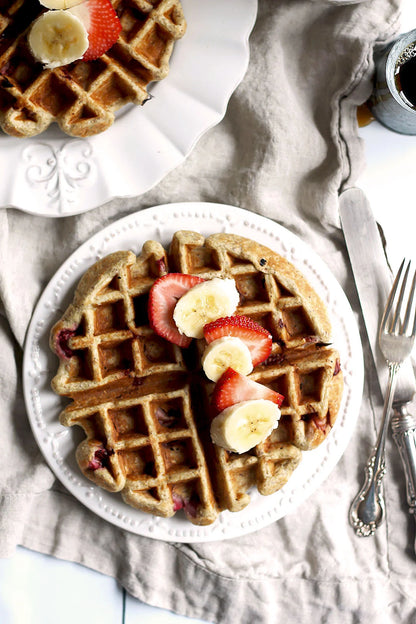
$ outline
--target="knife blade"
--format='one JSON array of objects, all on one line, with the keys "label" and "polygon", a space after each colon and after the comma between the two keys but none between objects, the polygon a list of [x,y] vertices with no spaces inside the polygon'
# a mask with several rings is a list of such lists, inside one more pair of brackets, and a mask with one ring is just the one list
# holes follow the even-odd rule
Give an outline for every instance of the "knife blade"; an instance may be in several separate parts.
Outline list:
[{"label": "knife blade", "polygon": [[[369,342],[376,369],[381,394],[384,396],[388,382],[388,369],[384,358],[378,345],[378,334],[380,322],[393,280],[387,261],[379,230],[369,203],[363,191],[358,188],[349,188],[340,195],[339,210],[341,223],[357,290]],[[412,400],[416,387],[415,378],[410,358],[401,366],[393,402],[394,414],[391,421],[394,439],[399,449],[405,472],[408,506],[416,521],[416,420],[406,411],[406,404]]]},{"label": "knife blade", "polygon": [[[378,335],[381,318],[393,283],[393,277],[388,265],[379,230],[369,203],[363,191],[358,188],[349,188],[341,194],[339,210],[341,222],[367,333],[382,395],[383,397],[388,381],[388,371],[385,360],[378,346]],[[403,362],[398,380],[394,399],[394,403],[409,402],[412,398],[416,389],[415,378],[410,360]]]}]

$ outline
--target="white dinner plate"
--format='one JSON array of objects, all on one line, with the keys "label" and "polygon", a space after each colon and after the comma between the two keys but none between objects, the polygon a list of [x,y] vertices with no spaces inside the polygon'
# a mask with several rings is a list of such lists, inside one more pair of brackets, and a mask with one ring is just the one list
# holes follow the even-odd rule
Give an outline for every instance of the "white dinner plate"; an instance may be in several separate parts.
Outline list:
[{"label": "white dinner plate", "polygon": [[[328,268],[312,249],[288,230],[270,220],[239,208],[220,204],[202,203],[180,203],[154,207],[129,215],[99,232],[75,251],[56,273],[44,291],[35,310],[27,333],[23,369],[24,394],[29,418],[36,439],[48,463],[58,478],[77,499],[101,517],[118,526],[138,534],[168,541],[197,542],[216,540],[240,536],[265,526],[291,512],[321,484],[334,467],[344,451],[354,428],[361,404],[363,381],[363,363],[361,343],[354,316],[344,293]],[[75,286],[84,272],[98,259],[116,250],[130,249],[138,255],[145,240],[154,239],[167,246],[175,231],[180,229],[196,230],[206,235],[218,232],[233,232],[258,241],[284,256],[301,270],[327,306],[333,326],[333,343],[339,349],[344,377],[344,392],[338,418],[328,438],[315,450],[303,453],[303,459],[285,486],[272,496],[262,496],[253,490],[250,504],[239,513],[223,512],[213,525],[199,527],[192,525],[181,512],[168,519],[154,517],[124,504],[119,494],[109,493],[94,485],[82,475],[75,461],[75,448],[84,435],[79,427],[67,428],[60,425],[58,416],[65,402],[49,388],[59,362],[48,346],[49,331],[72,299]]]},{"label": "white dinner plate", "polygon": [[256,18],[258,0],[181,0],[187,22],[187,31],[183,39],[176,42],[171,59],[169,74],[165,79],[150,86],[149,91],[154,97],[142,107],[130,105],[120,110],[113,126],[101,134],[85,139],[67,137],[55,123],[40,135],[26,139],[20,139],[0,133],[0,205],[4,207],[12,206],[33,214],[55,217],[74,215],[87,211],[117,197],[137,196],[147,191],[186,158],[202,134],[221,120],[225,113],[229,98],[245,74],[249,59],[248,39]]}]

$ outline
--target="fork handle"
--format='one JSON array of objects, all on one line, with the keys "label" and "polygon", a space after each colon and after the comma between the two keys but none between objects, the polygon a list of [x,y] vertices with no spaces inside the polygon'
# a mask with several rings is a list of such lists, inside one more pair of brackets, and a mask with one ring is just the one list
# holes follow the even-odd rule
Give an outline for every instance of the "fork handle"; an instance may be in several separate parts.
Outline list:
[{"label": "fork handle", "polygon": [[391,422],[393,437],[399,450],[405,473],[407,501],[409,507],[409,511],[414,517],[416,522],[416,420],[412,415],[408,413],[405,404],[395,409]]},{"label": "fork handle", "polygon": [[365,478],[362,486],[351,505],[349,513],[349,520],[357,535],[364,537],[374,535],[375,531],[384,519],[385,509],[382,481],[385,474],[385,445],[386,437],[397,379],[397,374],[400,368],[400,363],[389,362],[389,383],[385,398],[381,424],[376,444],[365,465]]}]

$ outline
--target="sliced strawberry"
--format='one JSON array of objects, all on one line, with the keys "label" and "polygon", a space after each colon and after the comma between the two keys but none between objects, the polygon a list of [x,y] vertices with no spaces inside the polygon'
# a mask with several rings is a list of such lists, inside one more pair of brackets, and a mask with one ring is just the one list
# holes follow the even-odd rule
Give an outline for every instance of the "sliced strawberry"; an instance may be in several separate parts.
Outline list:
[{"label": "sliced strawberry", "polygon": [[183,295],[191,288],[204,280],[199,277],[191,275],[179,273],[168,273],[155,281],[149,292],[148,312],[149,322],[152,329],[159,335],[171,342],[181,347],[188,347],[192,339],[180,333],[173,319],[173,312],[179,298]]},{"label": "sliced strawberry", "polygon": [[110,1],[111,0],[87,0],[83,4],[87,11],[87,18],[82,20],[88,33],[89,46],[82,58],[86,61],[97,59],[102,55],[117,41],[122,29],[121,23]]},{"label": "sliced strawberry", "polygon": [[204,335],[207,342],[210,343],[214,340],[226,336],[238,337],[246,344],[250,351],[253,367],[265,360],[270,356],[272,348],[272,336],[266,329],[250,318],[242,315],[233,316],[220,318],[204,326]]},{"label": "sliced strawberry", "polygon": [[212,397],[212,403],[213,407],[217,413],[221,412],[228,407],[243,401],[259,399],[263,399],[271,401],[280,407],[284,399],[282,395],[261,384],[254,381],[230,368],[228,368],[220,378],[216,384]]}]

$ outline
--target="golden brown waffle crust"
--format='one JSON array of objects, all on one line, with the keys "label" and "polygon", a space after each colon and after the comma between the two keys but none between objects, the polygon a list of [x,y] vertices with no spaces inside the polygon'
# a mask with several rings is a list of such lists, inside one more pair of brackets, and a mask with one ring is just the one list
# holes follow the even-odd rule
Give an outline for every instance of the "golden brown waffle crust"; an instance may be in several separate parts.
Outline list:
[{"label": "golden brown waffle crust", "polygon": [[332,328],[325,306],[320,298],[310,285],[301,272],[282,256],[254,241],[234,234],[220,233],[207,237],[206,242],[207,246],[212,246],[225,252],[232,248],[235,255],[248,260],[261,272],[265,274],[276,274],[292,292],[297,295],[302,294],[303,304],[308,315],[314,320],[319,338],[323,343],[329,343],[331,339]]},{"label": "golden brown waffle crust", "polygon": [[97,60],[87,62],[80,60],[68,65],[51,70],[44,68],[34,59],[27,42],[27,36],[33,22],[43,9],[40,4],[37,11],[35,5],[30,5],[33,15],[22,16],[25,0],[12,0],[9,5],[3,5],[0,12],[0,128],[9,135],[23,138],[37,135],[47,129],[52,122],[56,122],[63,132],[71,136],[83,138],[103,132],[113,124],[117,110],[129,103],[141,105],[150,98],[147,88],[150,83],[164,79],[169,71],[169,63],[175,42],[185,34],[186,24],[180,0],[162,0],[156,3],[149,0],[111,0],[114,8],[120,19],[122,30],[117,42]]},{"label": "golden brown waffle crust", "polygon": [[[74,294],[73,302],[69,305],[61,319],[54,325],[50,333],[49,345],[52,351],[59,355],[59,349],[56,341],[59,334],[62,330],[66,330],[70,331],[78,326],[81,320],[83,309],[89,302],[95,290],[100,288],[100,285],[105,283],[108,278],[108,271],[116,273],[122,269],[127,264],[133,264],[137,258],[132,251],[121,251],[113,253],[98,261],[88,269],[79,282]],[[57,381],[67,368],[68,362],[60,357],[60,363],[58,373],[52,381],[52,388],[59,393],[59,388],[55,387]]]},{"label": "golden brown waffle crust", "polygon": [[[195,524],[211,524],[221,510],[240,511],[250,502],[250,489],[255,488],[263,495],[270,495],[283,487],[301,461],[302,452],[314,449],[326,439],[335,423],[342,399],[343,379],[339,354],[331,344],[331,326],[325,305],[300,271],[283,257],[257,242],[232,234],[214,234],[206,238],[193,231],[179,231],[174,234],[168,252],[158,241],[146,241],[138,257],[131,251],[115,252],[96,262],[84,275],[77,286],[72,303],[51,330],[50,347],[59,357],[59,368],[51,384],[55,392],[73,400],[60,414],[60,422],[66,426],[81,425],[86,437],[77,448],[76,457],[83,474],[101,487],[121,494],[125,502],[145,512],[168,518],[175,513],[178,499],[183,503],[186,517]],[[271,357],[256,367],[249,377],[284,395],[279,426],[268,439],[247,453],[236,455],[212,444],[208,432],[211,417],[210,396],[214,386],[203,374],[200,362],[205,340],[194,341],[191,361],[182,349],[156,336],[148,324],[147,313],[137,321],[135,298],[145,296],[157,278],[167,272],[191,273],[206,279],[217,277],[234,279],[241,296],[237,314],[247,314],[268,328],[274,339]],[[146,357],[146,345],[156,341],[163,354],[155,360]],[[116,353],[120,345],[128,345],[130,354],[126,367]],[[180,412],[180,426],[159,421],[162,409],[162,421],[171,419],[170,413]],[[97,470],[90,468],[98,454],[106,460]],[[111,351],[109,368],[102,361],[102,349]],[[94,374],[84,376],[82,365],[87,361]],[[121,306],[124,312],[117,319],[110,310]],[[142,423],[139,432],[132,424],[136,418]],[[189,503],[196,491],[199,505]]]}]

